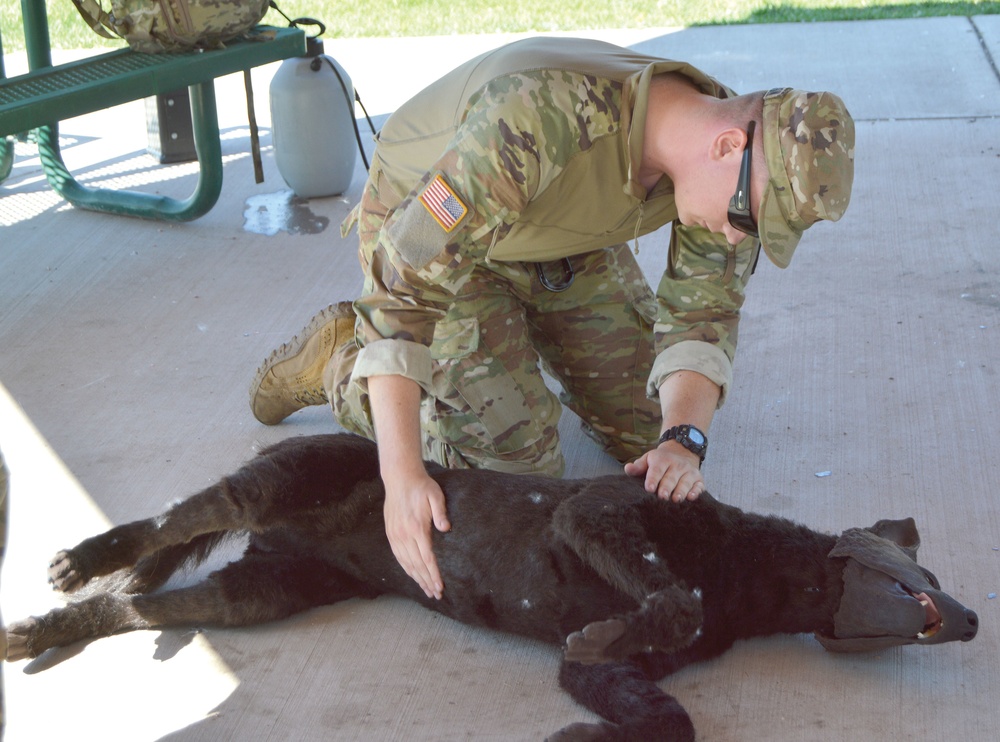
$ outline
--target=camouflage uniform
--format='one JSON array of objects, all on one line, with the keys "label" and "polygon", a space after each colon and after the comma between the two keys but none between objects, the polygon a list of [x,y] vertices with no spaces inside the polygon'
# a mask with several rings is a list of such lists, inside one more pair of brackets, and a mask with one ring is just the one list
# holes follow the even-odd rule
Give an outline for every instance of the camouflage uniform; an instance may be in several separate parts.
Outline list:
[{"label": "camouflage uniform", "polygon": [[[666,270],[654,296],[627,245],[677,218],[672,185],[665,176],[649,193],[637,182],[650,80],[657,73],[674,72],[690,78],[704,94],[727,98],[732,92],[690,65],[649,57],[600,42],[576,39],[528,39],[477,57],[428,87],[392,115],[381,132],[361,202],[344,225],[344,234],[357,222],[366,286],[354,306],[358,318],[356,340],[333,354],[323,382],[338,421],[348,429],[374,438],[365,382],[373,375],[398,374],[416,381],[423,389],[422,418],[426,456],[446,465],[561,474],[563,463],[557,432],[561,401],[575,411],[605,448],[620,461],[634,458],[655,445],[660,430],[658,387],[668,375],[683,368],[698,371],[728,391],[744,289],[761,247],[752,237],[735,246],[701,228],[674,225]],[[570,265],[575,279],[563,292],[545,289],[542,275],[559,278]],[[564,388],[559,399],[547,388],[538,369],[540,362]]]},{"label": "camouflage uniform", "polygon": [[102,0],[72,0],[81,16],[97,34],[110,39],[120,37],[126,40],[133,51],[145,53],[186,50],[196,47],[205,49],[224,48],[224,42],[248,33],[263,17],[269,9],[269,0],[160,0],[110,0],[110,14],[102,6]]}]

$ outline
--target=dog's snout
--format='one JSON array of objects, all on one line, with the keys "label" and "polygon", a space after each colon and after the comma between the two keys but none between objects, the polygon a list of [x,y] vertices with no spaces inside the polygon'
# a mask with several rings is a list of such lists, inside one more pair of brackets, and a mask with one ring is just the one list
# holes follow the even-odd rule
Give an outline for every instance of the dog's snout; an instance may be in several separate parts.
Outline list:
[{"label": "dog's snout", "polygon": [[977,635],[978,629],[978,616],[973,610],[966,610],[966,621],[968,625],[968,628],[961,638],[961,641],[966,642],[971,641]]}]

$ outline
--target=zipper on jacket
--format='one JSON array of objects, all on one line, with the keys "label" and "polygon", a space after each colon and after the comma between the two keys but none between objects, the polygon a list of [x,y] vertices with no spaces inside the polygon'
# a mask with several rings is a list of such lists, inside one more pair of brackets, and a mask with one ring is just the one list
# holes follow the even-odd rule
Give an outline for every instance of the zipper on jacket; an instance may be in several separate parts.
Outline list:
[{"label": "zipper on jacket", "polygon": [[494,249],[499,238],[500,232],[504,224],[500,223],[494,230],[490,245],[486,252],[485,261],[486,265],[492,265],[492,261],[491,256]]},{"label": "zipper on jacket", "polygon": [[639,213],[633,235],[633,249],[635,256],[639,256],[639,245],[638,240],[644,215],[644,202],[639,200]]},{"label": "zipper on jacket", "polygon": [[725,273],[723,279],[723,284],[728,285],[732,280],[735,274],[736,264],[736,246],[730,244],[727,254],[727,260]]}]

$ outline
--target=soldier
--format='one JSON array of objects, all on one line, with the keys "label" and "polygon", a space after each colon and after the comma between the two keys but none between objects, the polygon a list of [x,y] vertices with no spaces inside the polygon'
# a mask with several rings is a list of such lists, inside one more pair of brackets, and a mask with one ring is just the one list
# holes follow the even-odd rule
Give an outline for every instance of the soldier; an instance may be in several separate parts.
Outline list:
[{"label": "soldier", "polygon": [[[381,131],[361,201],[343,225],[344,236],[357,223],[365,282],[361,298],[329,307],[264,362],[251,385],[251,408],[259,421],[274,425],[305,405],[330,403],[340,425],[379,442],[387,534],[397,559],[428,595],[440,598],[443,587],[431,547],[431,528],[450,529],[442,493],[422,468],[424,457],[448,466],[560,475],[564,467],[556,426],[564,403],[580,416],[591,435],[660,498],[695,499],[705,488],[700,468],[707,446],[706,432],[730,385],[740,306],[760,249],[779,267],[786,267],[804,230],[820,219],[838,220],[847,208],[853,177],[854,123],[838,96],[783,88],[740,96],[690,65],[647,56],[598,41],[535,37],[487,52],[456,69],[397,109]],[[669,256],[655,296],[630,251],[629,242],[672,222]],[[561,384],[559,398],[546,387],[540,366]]]}]

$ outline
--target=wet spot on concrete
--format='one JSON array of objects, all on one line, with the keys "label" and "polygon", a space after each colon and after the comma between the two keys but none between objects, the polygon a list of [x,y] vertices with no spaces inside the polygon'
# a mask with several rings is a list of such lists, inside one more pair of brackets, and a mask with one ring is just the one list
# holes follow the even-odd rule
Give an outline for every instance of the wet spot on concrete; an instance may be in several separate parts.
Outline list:
[{"label": "wet spot on concrete", "polygon": [[330,221],[328,217],[314,214],[310,209],[308,200],[295,195],[290,189],[273,193],[254,196],[247,199],[244,214],[244,230],[250,232],[272,237],[281,230],[290,234],[319,234],[329,226]]}]

